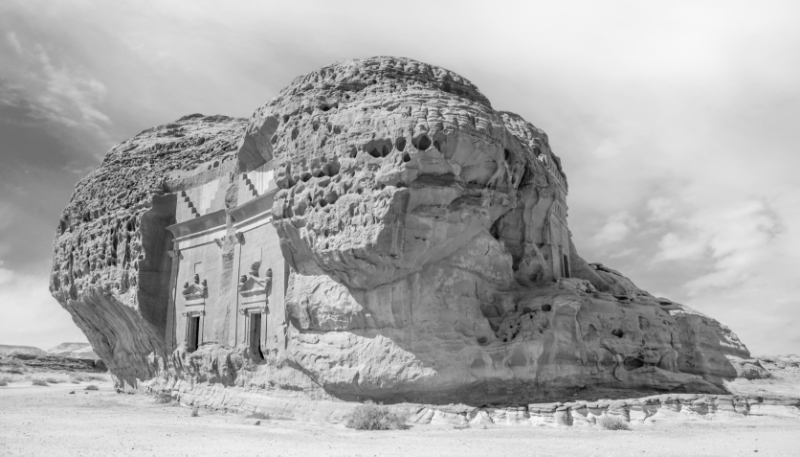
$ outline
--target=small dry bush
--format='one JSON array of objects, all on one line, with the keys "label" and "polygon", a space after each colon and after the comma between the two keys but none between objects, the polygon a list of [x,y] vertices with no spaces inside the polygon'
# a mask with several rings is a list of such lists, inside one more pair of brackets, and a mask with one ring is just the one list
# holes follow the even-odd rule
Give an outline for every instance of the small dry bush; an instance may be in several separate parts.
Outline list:
[{"label": "small dry bush", "polygon": [[246,418],[250,419],[267,420],[271,417],[267,414],[262,412],[255,412],[246,417]]},{"label": "small dry bush", "polygon": [[90,385],[86,387],[85,390],[90,391],[96,391],[100,389],[96,386],[94,385]]},{"label": "small dry bush", "polygon": [[57,384],[62,382],[63,381],[59,379],[54,377],[48,377],[44,380],[48,383],[51,384]]},{"label": "small dry bush", "polygon": [[101,382],[106,380],[106,378],[100,375],[88,375],[83,379],[90,381],[97,381]]},{"label": "small dry bush", "polygon": [[603,428],[609,430],[630,430],[629,424],[623,419],[613,416],[604,415],[597,419],[597,423]]},{"label": "small dry bush", "polygon": [[32,381],[32,385],[37,386],[49,386],[49,385],[45,380],[41,379],[36,379]]},{"label": "small dry bush", "polygon": [[169,404],[173,402],[173,399],[170,393],[162,392],[160,393],[159,393],[155,396],[154,400],[156,404]]},{"label": "small dry bush", "polygon": [[386,406],[367,403],[355,408],[347,417],[346,426],[357,430],[390,430],[407,429],[405,422],[406,418],[391,412]]},{"label": "small dry bush", "polygon": [[2,377],[1,379],[0,377],[0,387],[4,387],[8,385],[9,382],[12,382],[11,378],[6,377]]},{"label": "small dry bush", "polygon": [[193,408],[191,413],[190,416],[193,417],[199,417],[199,408],[195,407],[196,408]]},{"label": "small dry bush", "polygon": [[79,374],[72,374],[70,377],[70,381],[75,384],[82,382],[84,382],[86,379],[83,375]]}]

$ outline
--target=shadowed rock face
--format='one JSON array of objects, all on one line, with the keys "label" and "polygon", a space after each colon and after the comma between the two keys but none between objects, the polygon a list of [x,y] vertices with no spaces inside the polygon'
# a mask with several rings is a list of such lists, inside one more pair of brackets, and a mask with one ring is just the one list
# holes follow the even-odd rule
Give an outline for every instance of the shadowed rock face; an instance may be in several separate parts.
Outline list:
[{"label": "shadowed rock face", "polygon": [[[587,388],[722,392],[722,380],[737,377],[727,356],[749,357],[747,350],[725,326],[682,305],[651,296],[615,270],[580,259],[564,225],[560,236],[555,218],[566,222],[567,179],[543,132],[513,113],[496,111],[473,84],[452,72],[408,59],[381,57],[334,64],[297,79],[274,99],[256,111],[246,125],[230,118],[185,118],[175,124],[192,140],[171,140],[170,153],[151,147],[156,130],[115,147],[100,169],[81,182],[58,232],[52,284],[54,295],[68,309],[112,371],[125,378],[150,379],[160,370],[175,379],[218,382],[223,384],[324,392],[340,398],[443,403],[521,402],[563,396]],[[240,349],[217,342],[190,354],[165,341],[169,241],[163,228],[172,223],[170,202],[175,190],[192,184],[177,171],[220,160],[233,164],[243,173],[271,163],[278,188],[271,213],[283,256],[291,268],[285,298],[286,327],[279,345],[262,361],[255,361]],[[238,156],[228,152],[232,138],[238,139]],[[238,278],[224,270],[221,282]],[[237,180],[225,181],[234,196]],[[130,187],[138,190],[134,198],[122,193]],[[135,161],[119,163],[132,150]],[[231,254],[230,239],[222,250]]]},{"label": "shadowed rock face", "polygon": [[135,385],[137,379],[149,379],[159,370],[159,364],[171,350],[164,344],[170,264],[167,253],[171,245],[166,226],[175,222],[175,195],[168,194],[169,176],[178,177],[184,171],[219,162],[233,164],[235,160],[235,144],[244,127],[244,120],[220,116],[188,115],[171,124],[149,129],[111,149],[100,166],[77,184],[75,192],[58,225],[50,287],[51,292],[85,334],[98,355],[116,376]]}]

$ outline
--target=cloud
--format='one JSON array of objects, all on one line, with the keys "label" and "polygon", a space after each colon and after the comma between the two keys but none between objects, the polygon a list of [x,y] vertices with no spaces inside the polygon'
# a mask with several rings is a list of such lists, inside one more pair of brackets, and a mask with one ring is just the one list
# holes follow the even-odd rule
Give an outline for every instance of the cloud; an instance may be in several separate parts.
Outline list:
[{"label": "cloud", "polygon": [[7,31],[6,36],[7,42],[10,46],[16,53],[16,54],[21,56],[23,53],[22,47],[16,35],[13,31]]},{"label": "cloud", "polygon": [[655,259],[656,261],[679,260],[696,259],[701,257],[706,249],[706,244],[703,239],[698,239],[699,235],[689,236],[682,238],[677,234],[673,232],[669,232],[662,237],[659,243],[659,250]]},{"label": "cloud", "polygon": [[49,121],[59,126],[95,136],[99,141],[107,146],[112,143],[107,129],[112,123],[110,117],[99,108],[108,92],[106,86],[86,70],[64,58],[56,60],[41,43],[24,44],[12,30],[6,34],[6,41],[15,53],[16,65],[0,73],[0,78],[10,82],[0,85],[0,103],[17,107],[25,107],[34,119]]},{"label": "cloud", "polygon": [[0,321],[0,344],[11,344],[30,345],[47,348],[66,341],[87,341],[85,337],[75,325],[68,314],[49,293],[46,274],[22,274],[4,267],[4,263],[0,260],[0,313],[3,317]]},{"label": "cloud", "polygon": [[594,236],[592,240],[595,245],[604,245],[616,243],[621,241],[635,229],[639,226],[638,222],[627,212],[623,211],[613,214],[608,217],[606,222],[603,226]]}]

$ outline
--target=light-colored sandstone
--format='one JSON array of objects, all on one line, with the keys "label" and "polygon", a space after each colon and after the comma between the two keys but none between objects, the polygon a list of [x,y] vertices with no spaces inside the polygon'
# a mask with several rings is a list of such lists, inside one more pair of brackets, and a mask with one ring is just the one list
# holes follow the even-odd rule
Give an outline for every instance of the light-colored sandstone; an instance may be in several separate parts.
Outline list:
[{"label": "light-colored sandstone", "polygon": [[[458,423],[539,421],[571,425],[601,414],[631,415],[629,406],[557,405],[553,409],[523,405],[623,390],[641,397],[661,392],[727,394],[725,382],[738,377],[765,377],[736,336],[724,325],[685,306],[647,293],[614,269],[581,259],[568,231],[567,177],[544,132],[513,113],[496,111],[476,87],[456,73],[408,59],[380,57],[333,64],[297,79],[247,121],[195,115],[145,132],[113,149],[100,168],[80,183],[58,229],[51,289],[119,379],[121,389],[147,381],[151,388],[176,390],[191,403],[200,392],[214,392],[215,403],[234,404],[237,388],[270,395],[301,395],[307,398],[471,405],[516,405],[516,409],[419,413],[419,420],[444,420],[456,413]],[[650,417],[643,407],[635,406],[633,413]]]}]

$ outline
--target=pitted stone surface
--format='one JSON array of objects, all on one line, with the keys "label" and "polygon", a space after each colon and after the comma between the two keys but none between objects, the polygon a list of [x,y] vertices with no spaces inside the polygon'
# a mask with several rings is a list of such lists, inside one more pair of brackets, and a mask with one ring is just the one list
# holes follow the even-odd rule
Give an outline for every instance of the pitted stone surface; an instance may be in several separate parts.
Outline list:
[{"label": "pitted stone surface", "polygon": [[[738,376],[728,357],[749,360],[747,348],[723,325],[680,304],[651,296],[615,270],[580,258],[566,228],[568,179],[544,132],[514,113],[497,111],[472,83],[452,72],[408,59],[378,57],[334,64],[297,79],[246,122],[221,117],[213,126],[199,118],[179,121],[193,140],[174,141],[169,154],[135,139],[112,150],[103,167],[80,184],[58,236],[52,286],[55,296],[71,313],[112,371],[128,378],[184,385],[207,383],[251,388],[267,392],[286,390],[319,397],[396,402],[524,404],[567,397],[585,388],[724,393],[724,380]],[[287,268],[285,303],[270,303],[269,319],[286,319],[281,335],[270,335],[262,361],[238,346],[242,340],[224,339],[225,326],[211,322],[216,337],[194,352],[164,339],[166,290],[170,267],[162,231],[172,216],[157,203],[218,179],[225,199],[210,204],[211,210],[235,208],[241,181],[233,175],[262,169],[269,166],[278,187],[270,212]],[[232,288],[238,276],[231,265],[238,248],[234,222],[227,218],[227,236],[218,240],[224,262],[214,281]],[[537,414],[552,415],[540,408],[485,412],[464,420],[533,421]],[[125,262],[96,250],[132,246]],[[120,162],[124,152],[138,147],[135,163]],[[570,409],[552,410],[563,421]],[[113,187],[99,178],[113,174]],[[230,151],[233,137],[238,145],[238,155]],[[136,189],[130,198],[122,190]]]},{"label": "pitted stone surface", "polygon": [[243,120],[220,116],[205,116],[196,114],[184,117],[173,123],[149,129],[111,149],[100,166],[77,184],[75,192],[57,227],[50,291],[85,334],[97,353],[115,374],[132,382],[152,377],[157,369],[156,360],[163,360],[167,352],[163,339],[169,271],[165,226],[175,222],[175,214],[166,210],[178,197],[168,195],[170,176],[186,176],[181,185],[188,187],[219,171],[219,166],[233,166],[235,162],[235,144],[244,126]]}]

